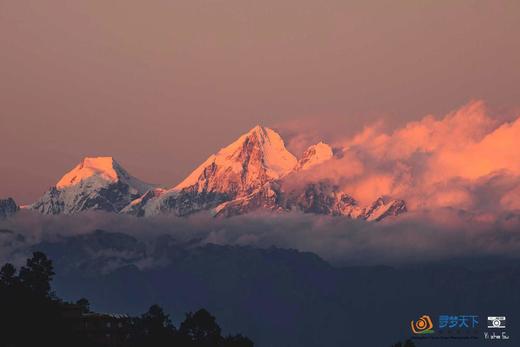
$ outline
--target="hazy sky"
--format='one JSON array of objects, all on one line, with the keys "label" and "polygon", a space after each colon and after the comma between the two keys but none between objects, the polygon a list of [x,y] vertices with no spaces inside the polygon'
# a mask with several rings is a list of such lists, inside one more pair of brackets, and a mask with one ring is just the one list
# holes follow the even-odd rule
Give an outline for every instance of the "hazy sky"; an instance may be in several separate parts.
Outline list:
[{"label": "hazy sky", "polygon": [[291,127],[322,131],[325,140],[337,133],[351,134],[381,116],[392,127],[430,113],[443,114],[475,99],[483,99],[494,109],[506,113],[520,107],[520,1],[407,1],[211,0],[85,1],[0,0],[0,196],[12,196],[21,203],[30,203],[87,155],[112,155],[134,175],[144,180],[169,186],[178,182],[209,155],[258,123],[279,128],[289,134]]}]

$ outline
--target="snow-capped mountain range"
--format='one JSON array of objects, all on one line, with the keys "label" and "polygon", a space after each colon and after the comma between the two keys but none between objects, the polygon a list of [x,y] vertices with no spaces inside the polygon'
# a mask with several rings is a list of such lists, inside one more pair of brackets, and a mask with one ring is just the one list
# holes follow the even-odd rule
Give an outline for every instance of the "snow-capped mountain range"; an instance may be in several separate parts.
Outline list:
[{"label": "snow-capped mountain range", "polygon": [[334,157],[332,147],[322,142],[309,147],[299,159],[288,151],[281,136],[273,130],[262,126],[256,126],[226,147],[213,154],[180,183],[167,189],[148,184],[132,176],[116,161],[110,157],[87,158],[66,174],[37,201],[25,207],[46,214],[72,214],[84,211],[95,210],[141,216],[151,216],[168,213],[183,216],[206,210],[216,216],[230,217],[260,210],[278,212],[296,211],[376,221],[406,212],[405,201],[382,196],[368,206],[362,206],[350,195],[329,182],[321,181],[305,181],[300,185],[288,184],[302,173],[313,170]]}]

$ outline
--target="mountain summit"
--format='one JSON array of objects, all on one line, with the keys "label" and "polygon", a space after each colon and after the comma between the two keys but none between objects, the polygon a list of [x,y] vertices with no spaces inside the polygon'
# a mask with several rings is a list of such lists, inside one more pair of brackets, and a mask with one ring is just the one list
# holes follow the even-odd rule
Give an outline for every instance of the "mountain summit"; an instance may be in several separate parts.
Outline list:
[{"label": "mountain summit", "polygon": [[56,185],[56,188],[63,189],[74,185],[79,184],[83,181],[96,177],[99,182],[109,181],[110,182],[116,182],[120,176],[129,176],[112,157],[86,157],[77,166],[62,177]]},{"label": "mountain summit", "polygon": [[285,148],[284,142],[280,135],[272,129],[260,126],[256,126],[235,141],[212,155],[198,167],[179,184],[161,194],[154,194],[153,198],[135,202],[124,211],[136,215],[151,215],[171,211],[179,215],[186,215],[202,209],[212,208],[223,202],[235,199],[250,194],[263,186],[268,182],[282,178],[293,170],[297,163],[297,159]]},{"label": "mountain summit", "polygon": [[116,161],[111,157],[86,157],[75,167],[61,178],[55,186],[50,188],[39,200],[28,207],[45,214],[69,214],[89,210],[100,210],[108,212],[118,212],[133,200],[139,197],[153,187],[133,177]]},{"label": "mountain summit", "polygon": [[174,189],[179,190],[196,186],[199,191],[203,190],[225,192],[232,194],[248,193],[264,184],[269,180],[278,179],[284,176],[294,168],[297,162],[296,158],[285,148],[284,142],[278,133],[269,128],[257,126],[240,137],[234,142],[212,155]]}]

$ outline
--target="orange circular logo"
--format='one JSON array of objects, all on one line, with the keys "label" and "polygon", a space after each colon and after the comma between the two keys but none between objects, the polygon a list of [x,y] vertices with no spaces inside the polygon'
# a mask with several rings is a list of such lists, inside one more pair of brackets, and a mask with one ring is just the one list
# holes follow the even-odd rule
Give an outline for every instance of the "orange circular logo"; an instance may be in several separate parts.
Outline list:
[{"label": "orange circular logo", "polygon": [[422,334],[433,333],[433,324],[431,318],[427,315],[422,315],[418,320],[414,322],[412,319],[411,324],[411,329],[414,334]]}]

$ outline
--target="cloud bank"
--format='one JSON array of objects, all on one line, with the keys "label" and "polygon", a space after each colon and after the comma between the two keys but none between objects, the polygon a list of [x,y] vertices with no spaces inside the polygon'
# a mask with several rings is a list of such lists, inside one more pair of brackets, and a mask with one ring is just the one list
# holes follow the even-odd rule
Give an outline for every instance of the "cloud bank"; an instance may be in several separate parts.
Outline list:
[{"label": "cloud bank", "polygon": [[[489,115],[483,101],[474,101],[442,117],[427,116],[418,121],[411,122],[390,133],[383,131],[382,121],[364,128],[360,133],[333,142],[338,152],[336,158],[309,172],[301,174],[300,181],[326,179],[335,182],[346,192],[364,203],[368,203],[381,195],[388,195],[406,200],[410,210],[416,211],[440,208],[451,208],[478,213],[497,215],[505,211],[513,212],[520,210],[520,117],[508,122],[500,122]],[[290,138],[289,146],[301,147],[302,137]]]},{"label": "cloud bank", "polygon": [[[345,218],[296,213],[268,214],[252,214],[226,219],[215,219],[204,212],[184,219],[170,216],[143,218],[109,214],[89,213],[73,216],[45,216],[24,211],[15,217],[0,223],[0,229],[8,229],[15,233],[0,235],[0,257],[2,261],[9,260],[19,263],[28,253],[30,248],[44,241],[55,242],[65,237],[85,235],[97,229],[129,235],[143,243],[150,252],[159,238],[167,234],[176,242],[193,246],[208,244],[247,246],[263,248],[275,247],[295,249],[312,252],[336,265],[388,265],[411,264],[434,261],[441,261],[453,258],[484,257],[517,257],[520,253],[520,215],[504,214],[487,219],[482,216],[453,209],[438,209],[434,211],[411,212],[394,219],[378,223],[367,222]],[[138,256],[135,261],[139,267],[161,265],[160,260]],[[112,257],[120,257],[125,261],[129,257],[126,250],[118,250]],[[98,256],[107,255],[101,252]]]}]

